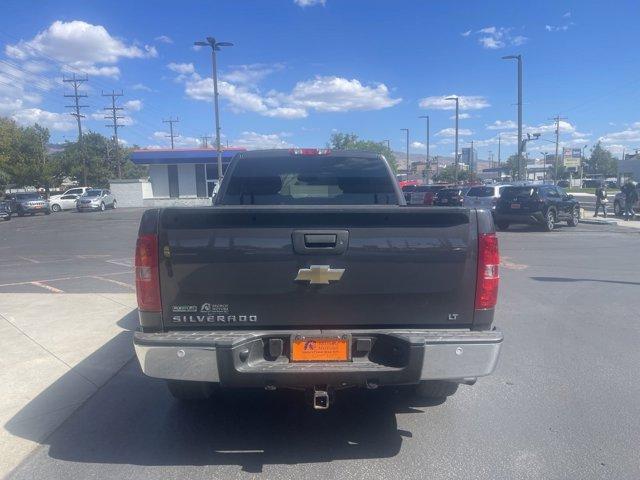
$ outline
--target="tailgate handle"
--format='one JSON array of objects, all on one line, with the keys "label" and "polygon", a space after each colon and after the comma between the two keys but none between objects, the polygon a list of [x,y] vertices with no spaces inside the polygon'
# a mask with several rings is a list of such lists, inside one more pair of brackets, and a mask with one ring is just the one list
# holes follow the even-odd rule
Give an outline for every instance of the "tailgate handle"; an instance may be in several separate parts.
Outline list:
[{"label": "tailgate handle", "polygon": [[304,242],[306,247],[319,248],[332,248],[336,246],[337,240],[337,235],[333,234],[304,234]]},{"label": "tailgate handle", "polygon": [[294,251],[299,254],[341,254],[345,252],[348,246],[349,238],[349,234],[348,230],[297,230],[292,232],[292,240]]}]

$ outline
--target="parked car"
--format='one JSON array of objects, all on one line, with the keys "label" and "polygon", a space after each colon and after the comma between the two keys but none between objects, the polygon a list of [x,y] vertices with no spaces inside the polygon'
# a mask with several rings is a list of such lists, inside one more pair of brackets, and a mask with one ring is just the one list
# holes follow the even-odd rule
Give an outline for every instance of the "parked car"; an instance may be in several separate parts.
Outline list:
[{"label": "parked car", "polygon": [[448,187],[445,185],[419,185],[417,186],[408,186],[403,188],[403,191],[407,204],[414,205],[433,205],[434,198],[437,192]]},{"label": "parked car", "polygon": [[[619,217],[622,217],[624,213],[625,203],[626,198],[624,192],[617,192],[614,197],[614,202],[613,206],[614,210],[614,214]],[[637,184],[636,187],[638,194],[639,199],[634,206],[634,210],[637,212],[640,211],[640,184]]]},{"label": "parked car", "polygon": [[573,227],[577,226],[580,216],[580,206],[573,196],[566,193],[562,188],[551,185],[526,185],[522,186],[510,186],[503,189],[494,214],[495,223],[499,230],[505,230],[512,224],[534,224],[541,225],[546,232],[554,229],[555,224],[561,221],[566,221],[568,225]]},{"label": "parked car", "polygon": [[11,220],[11,212],[10,207],[8,203],[4,201],[0,201],[0,218],[4,220],[5,221],[7,221]]},{"label": "parked car", "polygon": [[570,186],[570,182],[567,180],[561,180],[557,182],[557,186],[564,188],[569,188]]},{"label": "parked car", "polygon": [[57,195],[53,195],[49,197],[49,202],[51,211],[56,212],[63,210],[72,209],[76,208],[76,200],[87,192],[92,187],[77,187],[66,190],[64,193]]},{"label": "parked car", "polygon": [[464,196],[466,192],[471,188],[469,187],[449,187],[440,190],[437,192],[434,198],[433,204],[437,206],[462,206],[464,203]]},{"label": "parked car", "polygon": [[328,409],[336,390],[352,387],[371,388],[388,385],[414,385],[419,396],[443,399],[453,394],[461,383],[470,384],[495,370],[503,335],[492,326],[498,290],[499,250],[490,215],[486,210],[408,207],[384,157],[372,153],[305,149],[243,152],[233,157],[212,208],[167,208],[147,210],[141,219],[135,254],[136,283],[140,328],[134,335],[135,350],[144,374],[166,380],[171,394],[182,401],[208,397],[216,386],[306,390],[315,409]]},{"label": "parked car", "polygon": [[103,211],[108,208],[117,208],[117,201],[109,189],[89,189],[85,194],[78,198],[76,207],[79,212],[87,210],[98,210]]},{"label": "parked car", "polygon": [[494,212],[499,198],[503,189],[509,185],[491,185],[489,186],[472,186],[467,192],[464,198],[464,205],[475,208],[482,208],[489,209]]},{"label": "parked car", "polygon": [[21,217],[27,215],[34,215],[37,213],[43,213],[48,216],[51,212],[48,202],[37,192],[25,192],[23,193],[11,193],[6,195],[5,200],[9,205],[12,214],[16,214]]}]

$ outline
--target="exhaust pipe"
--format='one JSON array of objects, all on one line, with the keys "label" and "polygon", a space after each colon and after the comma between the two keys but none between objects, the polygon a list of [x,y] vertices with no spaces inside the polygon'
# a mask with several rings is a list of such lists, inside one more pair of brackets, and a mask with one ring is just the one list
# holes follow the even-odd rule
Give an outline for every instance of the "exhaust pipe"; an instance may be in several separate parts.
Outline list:
[{"label": "exhaust pipe", "polygon": [[313,396],[313,408],[316,410],[325,410],[329,408],[330,404],[329,395],[327,391],[325,390],[314,389]]}]

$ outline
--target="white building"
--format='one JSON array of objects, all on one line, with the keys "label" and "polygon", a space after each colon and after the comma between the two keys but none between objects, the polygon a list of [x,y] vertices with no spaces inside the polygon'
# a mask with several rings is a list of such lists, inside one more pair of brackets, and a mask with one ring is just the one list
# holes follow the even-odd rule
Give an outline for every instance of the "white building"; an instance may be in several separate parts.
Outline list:
[{"label": "white building", "polygon": [[[185,206],[210,205],[210,198],[218,179],[217,170],[217,154],[215,149],[177,149],[171,150],[145,149],[132,152],[131,159],[133,163],[148,166],[149,172],[149,179],[121,180],[111,180],[110,185],[112,191],[118,200],[118,205],[122,207],[142,207]],[[235,154],[245,149],[227,148],[222,152],[223,172]]]}]

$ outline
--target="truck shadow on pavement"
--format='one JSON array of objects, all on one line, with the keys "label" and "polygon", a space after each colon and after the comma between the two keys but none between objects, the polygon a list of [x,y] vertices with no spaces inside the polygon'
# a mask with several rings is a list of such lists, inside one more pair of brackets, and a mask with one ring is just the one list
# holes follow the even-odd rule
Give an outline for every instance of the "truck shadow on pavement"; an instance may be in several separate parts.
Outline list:
[{"label": "truck shadow on pavement", "polygon": [[[82,369],[84,364],[93,365],[121,348],[124,338],[130,350],[130,360],[90,397],[78,400],[83,403],[61,426],[46,438],[40,438],[38,429],[24,427],[44,405],[53,404],[69,382],[65,375],[35,398],[4,426],[12,433],[48,445],[48,449],[37,451],[34,455],[44,455],[55,461],[108,464],[130,464],[148,466],[189,465],[237,465],[247,472],[261,472],[264,465],[277,464],[319,463],[347,459],[388,458],[399,453],[403,438],[412,438],[412,433],[398,429],[396,418],[397,413],[425,413],[419,407],[433,406],[443,402],[429,402],[415,398],[408,387],[400,387],[371,391],[352,389],[338,392],[334,403],[328,411],[315,412],[305,401],[303,392],[286,390],[271,392],[260,390],[222,390],[210,401],[183,405],[171,398],[163,381],[144,376],[134,358],[130,332],[123,332],[84,360],[76,368]],[[131,327],[130,316],[123,318],[121,326]]]}]

